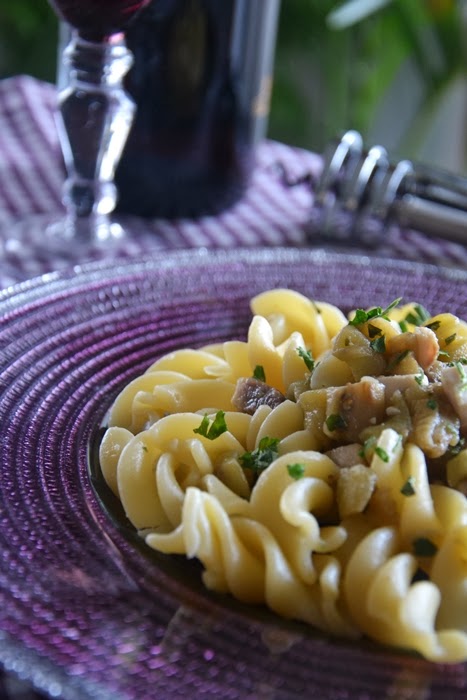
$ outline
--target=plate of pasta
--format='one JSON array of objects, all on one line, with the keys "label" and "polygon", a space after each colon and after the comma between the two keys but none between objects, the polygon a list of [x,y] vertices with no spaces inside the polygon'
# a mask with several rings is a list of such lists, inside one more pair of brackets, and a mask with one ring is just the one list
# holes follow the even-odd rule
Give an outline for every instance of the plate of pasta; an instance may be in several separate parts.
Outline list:
[{"label": "plate of pasta", "polygon": [[23,284],[0,296],[1,327],[0,468],[2,562],[0,626],[0,662],[55,697],[72,698],[218,697],[233,698],[385,698],[464,699],[467,685],[467,447],[467,275],[463,271],[359,255],[287,249],[181,252],[115,264],[95,263]]}]

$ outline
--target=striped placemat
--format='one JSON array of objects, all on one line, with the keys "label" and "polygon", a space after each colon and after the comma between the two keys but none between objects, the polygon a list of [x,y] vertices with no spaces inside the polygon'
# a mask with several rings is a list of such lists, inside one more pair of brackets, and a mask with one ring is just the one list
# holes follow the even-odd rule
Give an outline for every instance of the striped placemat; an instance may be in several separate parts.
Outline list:
[{"label": "striped placemat", "polygon": [[[269,140],[262,142],[257,149],[256,165],[248,188],[242,199],[222,214],[193,220],[132,220],[129,224],[129,235],[111,248],[76,243],[60,252],[37,250],[36,242],[41,236],[30,217],[61,213],[61,191],[63,180],[63,167],[54,119],[55,87],[25,75],[0,81],[0,244],[4,251],[0,263],[0,287],[68,265],[105,257],[127,258],[159,249],[191,248],[330,245],[315,235],[310,239],[308,222],[315,216],[313,186],[320,174],[323,161],[318,154]],[[463,265],[466,259],[465,247],[416,232],[392,227],[386,234],[377,252],[381,255],[429,262]],[[19,233],[14,231],[19,222],[21,226]]]}]

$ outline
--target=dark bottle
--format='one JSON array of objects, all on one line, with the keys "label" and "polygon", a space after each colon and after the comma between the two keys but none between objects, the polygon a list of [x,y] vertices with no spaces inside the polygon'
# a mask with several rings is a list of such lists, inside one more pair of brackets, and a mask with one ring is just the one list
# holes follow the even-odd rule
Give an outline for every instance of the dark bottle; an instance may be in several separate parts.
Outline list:
[{"label": "dark bottle", "polygon": [[127,31],[127,43],[134,55],[134,65],[127,76],[126,87],[136,102],[137,112],[116,176],[119,193],[118,211],[148,217],[194,217],[221,211],[238,199],[244,191],[253,163],[255,143],[264,135],[268,114],[275,43],[280,0],[154,0],[141,13]]}]

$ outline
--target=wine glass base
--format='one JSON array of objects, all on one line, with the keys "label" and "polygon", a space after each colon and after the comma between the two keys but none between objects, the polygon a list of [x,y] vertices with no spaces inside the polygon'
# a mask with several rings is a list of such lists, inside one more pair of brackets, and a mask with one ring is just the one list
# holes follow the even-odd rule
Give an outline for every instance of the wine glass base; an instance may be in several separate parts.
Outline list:
[{"label": "wine glass base", "polygon": [[79,241],[82,246],[88,244],[96,246],[103,244],[107,245],[119,241],[125,237],[125,231],[122,225],[117,221],[106,216],[94,215],[96,216],[78,218],[66,217],[53,219],[44,217],[43,224],[44,243],[47,243],[49,248],[61,249],[62,245],[68,246],[70,242],[74,242]]},{"label": "wine glass base", "polygon": [[111,218],[79,219],[74,221],[59,213],[30,216],[14,222],[0,224],[0,263],[2,270],[8,272],[8,278],[15,282],[82,263],[98,260],[128,257],[129,252],[139,252],[138,247],[143,252],[160,247],[154,233],[150,233],[141,222],[128,218]]}]

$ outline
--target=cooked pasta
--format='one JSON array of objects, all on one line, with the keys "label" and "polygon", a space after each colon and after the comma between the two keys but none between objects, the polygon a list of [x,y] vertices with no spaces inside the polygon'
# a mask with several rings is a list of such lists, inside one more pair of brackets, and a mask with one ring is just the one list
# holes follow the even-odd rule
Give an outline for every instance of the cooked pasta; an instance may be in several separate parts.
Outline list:
[{"label": "cooked pasta", "polygon": [[262,293],[251,300],[252,318],[245,341],[229,341],[196,349],[184,348],[159,359],[123,389],[112,406],[99,453],[103,476],[148,546],[167,554],[183,554],[202,563],[204,584],[213,591],[229,593],[245,603],[264,604],[283,617],[302,621],[331,634],[353,639],[365,635],[383,644],[414,651],[435,662],[454,663],[467,660],[467,453],[467,323],[447,312],[433,317],[418,303],[355,310],[347,316],[334,306],[283,288]]}]

